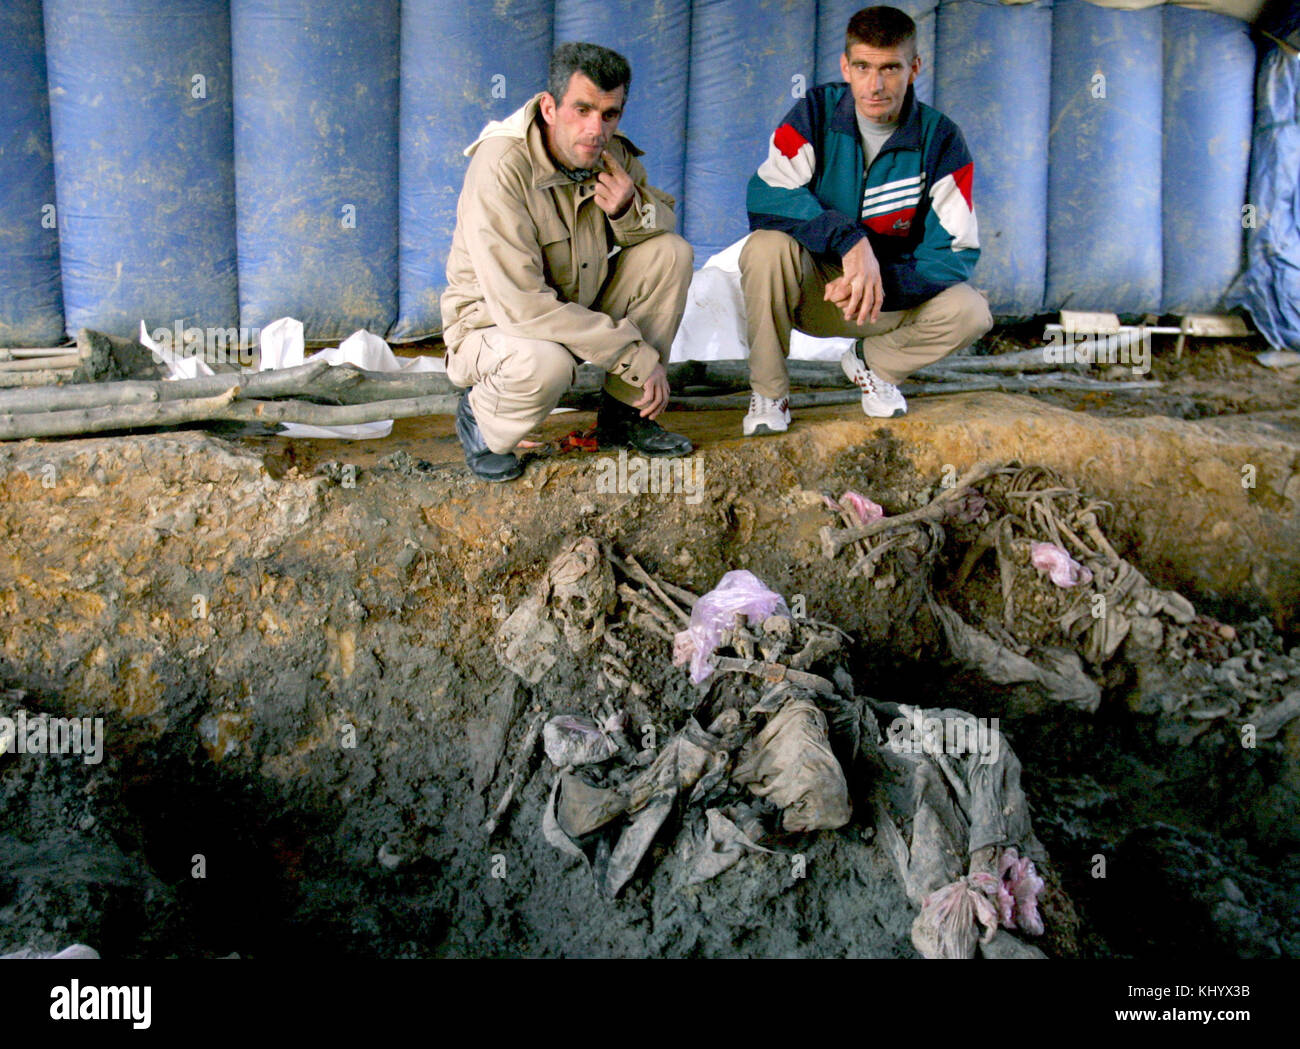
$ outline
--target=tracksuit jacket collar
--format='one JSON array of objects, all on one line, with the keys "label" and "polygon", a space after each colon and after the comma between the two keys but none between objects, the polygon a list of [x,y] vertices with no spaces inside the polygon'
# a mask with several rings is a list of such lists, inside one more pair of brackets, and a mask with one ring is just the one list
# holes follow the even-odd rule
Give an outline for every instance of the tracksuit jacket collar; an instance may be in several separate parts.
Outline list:
[{"label": "tracksuit jacket collar", "polygon": [[[899,125],[880,152],[896,149],[910,149],[919,150],[921,146],[921,123],[920,108],[915,98],[913,85],[909,85],[899,119]],[[858,138],[859,132],[855,112],[855,102],[853,94],[846,84],[846,88],[831,117],[830,130]]]}]

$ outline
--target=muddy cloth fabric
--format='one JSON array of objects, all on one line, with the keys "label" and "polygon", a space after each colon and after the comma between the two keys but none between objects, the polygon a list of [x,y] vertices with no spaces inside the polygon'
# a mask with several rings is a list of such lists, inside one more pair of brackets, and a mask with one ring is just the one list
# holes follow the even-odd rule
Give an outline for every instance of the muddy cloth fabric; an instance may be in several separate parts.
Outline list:
[{"label": "muddy cloth fabric", "polygon": [[884,796],[877,801],[877,826],[910,900],[920,909],[912,928],[913,945],[927,958],[971,958],[978,950],[987,957],[1044,957],[1037,948],[1020,942],[1008,929],[1039,936],[1043,930],[1035,899],[1044,886],[1034,864],[1047,858],[1032,829],[1027,800],[1020,784],[1020,761],[993,726],[984,732],[973,715],[956,709],[923,709],[905,705],[877,704],[878,712],[891,716],[881,754],[886,770]]},{"label": "muddy cloth fabric", "polygon": [[557,660],[556,651],[561,642],[561,636],[551,619],[544,595],[534,594],[522,601],[500,627],[494,640],[494,650],[501,664],[531,684],[538,684]]},{"label": "muddy cloth fabric", "polygon": [[[785,687],[771,705],[769,721],[746,742],[736,710],[720,716],[706,732],[692,717],[640,771],[613,761],[604,769],[566,767],[555,780],[542,820],[543,837],[559,850],[589,866],[598,887],[609,897],[617,895],[636,871],[673,811],[683,814],[680,847],[687,861],[683,884],[696,884],[724,872],[748,853],[770,853],[756,841],[766,833],[762,817],[779,818],[785,832],[801,832],[842,827],[852,814],[844,772],[831,749],[826,717],[806,690]],[[594,720],[568,717],[551,719],[566,725],[582,722],[592,736],[599,730]],[[583,838],[604,827],[602,835]],[[768,713],[761,703],[753,712]]]},{"label": "muddy cloth fabric", "polygon": [[783,810],[782,826],[786,831],[797,832],[839,828],[852,817],[847,785],[840,765],[831,749],[826,717],[812,699],[795,696],[787,700],[758,735],[744,748],[732,777],[735,782],[748,786],[755,795],[766,798]]},{"label": "muddy cloth fabric", "polygon": [[1035,683],[1041,685],[1051,699],[1071,705],[1090,713],[1095,712],[1101,701],[1101,687],[1087,675],[1077,653],[1059,646],[1045,646],[1035,660],[1021,655],[966,622],[951,608],[931,602],[931,610],[940,623],[954,658],[965,665],[979,670],[991,681],[998,684]]},{"label": "muddy cloth fabric", "polygon": [[694,837],[691,864],[683,883],[689,886],[706,881],[729,869],[748,851],[770,854],[774,851],[755,843],[736,820],[747,823],[756,836],[761,835],[762,827],[756,823],[748,810],[709,808],[706,812],[705,826]]},{"label": "muddy cloth fabric", "polygon": [[576,766],[604,761],[616,752],[617,746],[600,724],[590,718],[568,715],[560,715],[547,720],[543,729],[544,746],[547,756],[557,767]]},{"label": "muddy cloth fabric", "polygon": [[[1021,765],[1018,758],[996,729],[981,730],[980,723],[969,713],[953,709],[923,709],[904,705],[884,705],[895,713],[885,725],[886,739],[880,753],[890,774],[887,786],[889,805],[881,825],[910,899],[919,906],[927,895],[967,874],[972,854],[991,848],[1017,846],[1020,854],[1041,862],[1046,856],[1032,829],[1028,804],[1020,784]],[[910,845],[898,827],[911,822]]]},{"label": "muddy cloth fabric", "polygon": [[[629,881],[680,797],[687,802],[694,797],[693,790],[709,770],[727,759],[718,739],[703,729],[692,717],[683,729],[668,741],[650,765],[631,778],[611,788],[599,788],[566,771],[557,776],[542,818],[542,836],[557,849],[587,864],[601,890],[612,899]],[[576,839],[621,817],[627,820],[611,851],[597,842],[594,860]]]}]

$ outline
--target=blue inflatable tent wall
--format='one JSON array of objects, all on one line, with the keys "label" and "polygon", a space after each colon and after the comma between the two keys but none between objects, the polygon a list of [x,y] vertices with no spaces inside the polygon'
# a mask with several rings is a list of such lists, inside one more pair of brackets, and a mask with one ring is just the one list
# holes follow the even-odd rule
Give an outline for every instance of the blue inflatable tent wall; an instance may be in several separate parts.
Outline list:
[{"label": "blue inflatable tent wall", "polygon": [[237,325],[235,153],[232,144],[231,26],[226,5],[187,0],[44,0],[45,40],[65,323],[69,333],[84,326],[121,334],[133,332],[143,317],[151,324]]},{"label": "blue inflatable tent wall", "polygon": [[[485,5],[444,0],[10,0],[0,22],[0,345],[48,343],[85,325],[117,333],[182,325],[257,328],[282,315],[301,317],[312,340],[335,340],[363,326],[397,341],[439,332],[438,300],[468,143],[487,120],[506,116],[544,86],[548,53],[558,41],[586,38],[622,50],[634,65],[624,130],[642,149],[653,180],[680,200],[681,228],[696,249],[697,264],[746,233],[743,190],[778,119],[809,85],[837,77],[843,30],[857,0],[501,0]],[[999,316],[1025,316],[1066,307],[1136,312],[1215,310],[1243,266],[1242,211],[1250,165],[1256,54],[1245,21],[1173,5],[1116,11],[1082,0],[896,0],[918,21],[923,68],[916,92],[958,121],[976,158],[975,197],[983,253],[975,278]]]}]

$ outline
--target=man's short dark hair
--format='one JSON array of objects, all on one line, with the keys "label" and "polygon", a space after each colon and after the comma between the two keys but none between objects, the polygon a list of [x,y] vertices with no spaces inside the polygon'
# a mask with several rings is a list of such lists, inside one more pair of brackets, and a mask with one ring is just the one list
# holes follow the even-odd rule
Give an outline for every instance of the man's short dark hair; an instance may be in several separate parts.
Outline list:
[{"label": "man's short dark hair", "polygon": [[888,6],[874,6],[859,10],[849,21],[846,32],[845,53],[847,57],[854,44],[861,44],[872,48],[885,49],[903,48],[909,42],[912,56],[916,55],[916,24],[904,11]]},{"label": "man's short dark hair", "polygon": [[621,85],[625,90],[625,99],[630,90],[631,72],[627,58],[614,51],[591,43],[571,42],[560,45],[554,52],[550,60],[547,89],[558,105],[562,102],[573,73],[580,72],[594,82],[602,92],[611,92]]}]

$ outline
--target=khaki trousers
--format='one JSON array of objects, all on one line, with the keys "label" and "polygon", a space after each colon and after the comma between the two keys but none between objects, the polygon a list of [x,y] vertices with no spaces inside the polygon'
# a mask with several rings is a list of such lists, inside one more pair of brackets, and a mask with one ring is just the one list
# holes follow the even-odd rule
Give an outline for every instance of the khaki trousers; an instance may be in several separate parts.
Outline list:
[{"label": "khaki trousers", "polygon": [[790,392],[786,366],[792,326],[814,336],[861,338],[865,362],[877,376],[896,385],[916,370],[972,343],[992,327],[992,319],[985,297],[965,283],[953,285],[912,309],[880,313],[876,322],[860,326],[845,320],[840,310],[823,298],[826,284],[841,275],[843,270],[812,255],[790,236],[780,231],[762,230],[752,232],[740,255],[741,282],[747,314],[751,385],[762,396],[778,400]]},{"label": "khaki trousers", "polygon": [[[446,358],[447,376],[457,386],[470,387],[470,405],[487,446],[497,454],[511,453],[522,438],[546,418],[575,380],[578,358],[559,342],[508,335],[495,325],[471,331]],[[681,320],[692,273],[693,252],[689,244],[677,234],[664,233],[621,250],[611,261],[611,274],[591,308],[618,321],[626,317],[636,325],[644,341],[658,351],[661,364],[667,365],[673,339]],[[607,372],[603,386],[610,395],[629,405],[642,398],[644,391]]]}]

